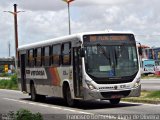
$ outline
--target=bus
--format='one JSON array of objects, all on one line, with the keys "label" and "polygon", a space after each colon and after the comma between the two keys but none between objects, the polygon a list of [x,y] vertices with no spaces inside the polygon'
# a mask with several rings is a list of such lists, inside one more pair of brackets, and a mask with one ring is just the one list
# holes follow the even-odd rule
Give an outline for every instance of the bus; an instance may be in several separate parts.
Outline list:
[{"label": "bus", "polygon": [[31,44],[20,46],[18,49],[18,84],[21,91],[25,92],[31,95],[31,100],[36,101],[40,100],[45,99],[46,96],[52,96],[62,98],[64,98],[68,106],[74,106],[77,100],[109,100],[111,104],[118,104],[122,98],[127,97],[136,97],[140,96],[141,87],[140,78],[141,75],[139,62],[138,49],[137,50],[134,34],[129,32],[91,32],[87,33],[81,33],[48,40]]},{"label": "bus", "polygon": [[151,74],[155,74],[155,60],[151,59],[142,59],[142,74],[146,75]]}]

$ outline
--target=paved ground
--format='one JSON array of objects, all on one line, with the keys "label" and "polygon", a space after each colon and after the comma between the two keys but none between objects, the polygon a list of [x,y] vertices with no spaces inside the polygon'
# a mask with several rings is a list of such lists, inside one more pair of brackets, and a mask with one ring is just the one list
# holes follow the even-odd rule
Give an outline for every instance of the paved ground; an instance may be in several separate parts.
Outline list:
[{"label": "paved ground", "polygon": [[[79,101],[77,105],[74,107],[67,107],[62,99],[52,97],[46,98],[48,99],[44,102],[33,102],[31,101],[29,96],[23,94],[19,91],[5,90],[0,89],[0,113],[6,114],[10,111],[16,111],[20,109],[21,108],[27,109],[33,112],[39,112],[44,115],[45,120],[67,119],[72,119],[76,116],[73,115],[77,115],[83,117],[88,114],[88,118],[84,118],[87,119],[92,116],[93,118],[94,116],[94,120],[99,119],[105,119],[103,118],[98,117],[95,115],[101,114],[105,115],[105,116],[107,120],[109,116],[110,117],[115,120],[118,116],[120,120],[125,119],[120,117],[127,117],[127,119],[131,119],[128,117],[134,117],[134,119],[138,120],[143,117],[148,116],[147,114],[151,114],[152,116],[159,117],[160,119],[160,105],[142,104],[133,103],[123,102],[117,105],[112,105],[107,101]],[[105,117],[103,116],[102,116],[100,117]]]},{"label": "paved ground", "polygon": [[143,79],[142,81],[141,79],[142,86],[142,90],[160,90],[160,79]]}]

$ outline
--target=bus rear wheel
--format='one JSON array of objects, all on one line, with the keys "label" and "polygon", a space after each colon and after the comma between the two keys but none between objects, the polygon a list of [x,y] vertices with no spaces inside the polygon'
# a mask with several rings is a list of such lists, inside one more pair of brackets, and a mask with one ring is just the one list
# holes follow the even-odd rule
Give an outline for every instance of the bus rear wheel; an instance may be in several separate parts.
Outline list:
[{"label": "bus rear wheel", "polygon": [[118,105],[121,99],[119,98],[115,99],[111,99],[109,100],[111,104],[116,105],[117,103]]},{"label": "bus rear wheel", "polygon": [[36,92],[34,84],[31,84],[31,100],[34,101],[45,101],[46,100],[46,96],[44,95],[38,95]]},{"label": "bus rear wheel", "polygon": [[38,101],[38,94],[37,96],[34,84],[31,84],[31,100],[34,101]]}]

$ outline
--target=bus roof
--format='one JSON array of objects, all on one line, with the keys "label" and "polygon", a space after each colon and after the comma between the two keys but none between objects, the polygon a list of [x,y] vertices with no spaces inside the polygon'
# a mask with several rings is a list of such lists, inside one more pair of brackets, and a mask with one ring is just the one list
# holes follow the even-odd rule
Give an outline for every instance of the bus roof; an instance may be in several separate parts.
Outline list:
[{"label": "bus roof", "polygon": [[22,50],[29,49],[37,47],[41,47],[53,44],[53,43],[57,44],[62,42],[66,42],[72,39],[80,38],[78,39],[81,40],[81,37],[82,39],[83,35],[96,34],[133,34],[133,32],[123,31],[98,31],[96,32],[87,32],[74,34],[65,36],[52,39],[44,40],[42,41],[29,44],[20,46],[19,45],[18,50]]},{"label": "bus roof", "polygon": [[142,59],[142,61],[156,61],[153,59]]}]

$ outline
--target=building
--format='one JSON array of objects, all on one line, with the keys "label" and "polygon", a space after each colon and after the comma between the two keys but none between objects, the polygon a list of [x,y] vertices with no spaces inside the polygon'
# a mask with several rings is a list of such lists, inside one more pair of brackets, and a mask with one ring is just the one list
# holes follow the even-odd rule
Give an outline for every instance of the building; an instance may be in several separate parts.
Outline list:
[{"label": "building", "polygon": [[7,58],[0,58],[0,73],[4,73],[2,72],[9,73],[13,73],[15,64],[15,60],[14,57],[11,57]]}]

